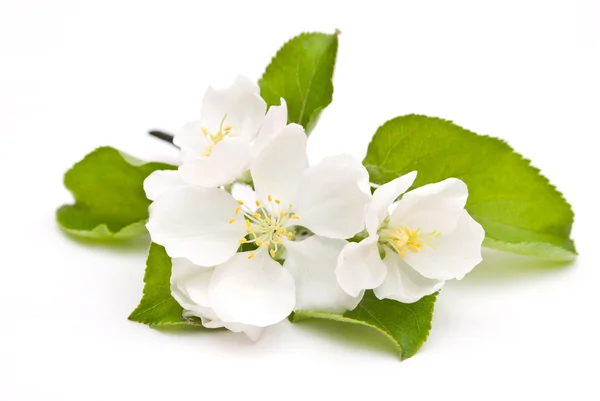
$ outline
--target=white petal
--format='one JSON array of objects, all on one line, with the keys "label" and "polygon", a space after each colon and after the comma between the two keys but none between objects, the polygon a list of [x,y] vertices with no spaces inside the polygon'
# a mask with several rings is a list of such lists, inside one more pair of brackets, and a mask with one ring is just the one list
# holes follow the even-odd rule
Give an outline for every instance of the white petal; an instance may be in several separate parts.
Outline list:
[{"label": "white petal", "polygon": [[268,111],[253,145],[252,154],[253,158],[257,157],[269,142],[284,129],[287,124],[287,105],[284,99],[281,98],[281,106],[271,106]]},{"label": "white petal", "polygon": [[260,337],[264,328],[255,326],[238,323],[223,323],[223,326],[231,331],[236,332],[243,332],[249,339],[253,341],[257,341]]},{"label": "white petal", "polygon": [[207,328],[213,328],[224,327],[216,314],[210,306],[208,294],[208,286],[211,278],[214,272],[214,268],[201,267],[193,264],[189,260],[181,258],[174,258],[172,262],[171,287],[171,294],[176,301],[184,308],[183,316],[188,317],[193,316],[201,318],[203,326]]},{"label": "white petal", "polygon": [[244,173],[249,168],[250,144],[246,140],[239,138],[227,138],[215,145],[209,157],[201,157],[185,162],[179,169],[182,178],[188,183],[208,187],[215,187],[232,183]]},{"label": "white petal", "polygon": [[327,238],[318,236],[313,236],[303,241],[297,242],[286,242],[287,257],[283,267],[293,275],[296,286],[296,303],[295,310],[311,310],[334,313],[341,313],[356,308],[362,297],[362,293],[355,297],[348,295],[340,286],[335,275],[337,260],[344,246],[348,244],[345,240]]},{"label": "white petal", "polygon": [[243,184],[237,183],[232,186],[231,191],[232,196],[237,200],[242,201],[249,209],[254,210],[255,208],[256,195],[250,186]]},{"label": "white petal", "polygon": [[239,76],[234,83],[228,88],[221,90],[217,90],[211,87],[207,89],[202,103],[201,118],[202,123],[208,130],[212,134],[218,131],[222,123],[224,127],[231,124],[232,128],[231,132],[236,136],[250,141],[256,136],[265,116],[266,108],[266,104],[259,94],[259,90],[258,86],[247,78]]},{"label": "white petal", "polygon": [[362,290],[375,288],[379,286],[383,283],[387,272],[387,268],[380,257],[378,246],[378,236],[371,236],[358,243],[350,243],[346,245],[339,256],[335,273],[340,286],[349,294],[354,297],[359,296]]},{"label": "white petal", "polygon": [[[195,317],[200,317],[203,327],[210,329],[219,328],[224,327],[224,325],[217,316],[213,309],[208,307],[204,307],[197,305],[190,309],[184,308],[182,315],[184,318]],[[173,296],[179,303],[179,300],[173,295]]]},{"label": "white petal", "polygon": [[293,201],[295,211],[299,217],[298,223],[319,235],[335,238],[349,238],[364,229],[364,221],[365,209],[370,199],[370,195],[364,192],[363,184],[368,178],[368,173],[361,163],[346,154],[324,158],[320,163],[308,169],[303,175],[298,187],[298,191]]},{"label": "white petal", "polygon": [[184,182],[177,170],[158,170],[151,173],[145,180],[143,184],[147,198],[151,200],[155,200],[163,193],[167,191],[186,186],[188,184]]},{"label": "white petal", "polygon": [[406,262],[422,275],[429,278],[440,280],[461,279],[477,265],[482,261],[481,247],[485,234],[483,228],[470,216],[466,210],[462,210],[457,224],[454,230],[435,239],[432,243],[433,248],[426,246],[417,253],[406,252]]},{"label": "white petal", "polygon": [[404,194],[393,213],[390,220],[390,226],[406,226],[415,230],[420,228],[422,233],[428,233],[437,230],[443,234],[453,230],[466,203],[468,192],[466,184],[460,180],[453,177],[440,182],[423,186]]},{"label": "white petal", "polygon": [[223,190],[214,188],[210,189],[194,186],[188,186],[164,193],[149,207],[150,217],[146,226],[153,241],[165,247],[167,254],[173,258],[186,258],[200,266],[213,266],[224,262],[236,253],[239,244],[239,239],[245,236],[245,224],[243,218],[237,218],[234,222],[235,212],[239,205],[233,197]]},{"label": "white petal", "polygon": [[229,323],[221,321],[212,308],[208,308],[196,307],[195,310],[185,310],[183,314],[184,317],[196,316],[201,318],[203,327],[211,329],[220,328],[224,328],[237,333],[243,332],[247,337],[253,341],[257,341],[260,337],[264,328],[238,323]]},{"label": "white petal", "polygon": [[241,323],[261,327],[274,324],[286,318],[293,310],[295,303],[295,291],[294,280],[290,273],[279,264],[269,257],[267,251],[259,251],[254,258],[248,259],[250,252],[238,253],[225,263],[217,266],[209,288],[209,292],[212,305],[218,316],[225,322]]},{"label": "white petal", "polygon": [[193,121],[183,126],[180,130],[175,133],[173,143],[180,148],[183,160],[185,161],[199,157],[205,152],[211,143],[203,133],[202,130],[202,123],[199,121]]},{"label": "white petal", "polygon": [[296,124],[289,124],[267,145],[251,166],[251,172],[258,200],[267,203],[268,194],[279,200],[287,207],[295,193],[302,175],[308,167],[308,160],[306,150],[306,135],[303,128]]},{"label": "white petal", "polygon": [[426,278],[419,274],[404,261],[400,257],[399,255],[389,250],[383,260],[387,267],[387,275],[382,285],[374,289],[375,295],[380,299],[388,298],[405,303],[412,303],[417,301],[423,297],[434,293],[443,287],[444,281],[434,280]]},{"label": "white petal", "polygon": [[390,207],[398,197],[410,188],[417,176],[417,172],[413,171],[378,187],[374,192],[370,203],[367,210],[366,227],[370,235],[375,234],[381,224],[388,216],[388,211]]},{"label": "white petal", "polygon": [[192,309],[196,306],[210,307],[210,303],[208,295],[208,286],[215,268],[197,266],[190,261],[184,258],[174,258],[172,261],[172,269],[170,282],[172,295],[185,309]]}]

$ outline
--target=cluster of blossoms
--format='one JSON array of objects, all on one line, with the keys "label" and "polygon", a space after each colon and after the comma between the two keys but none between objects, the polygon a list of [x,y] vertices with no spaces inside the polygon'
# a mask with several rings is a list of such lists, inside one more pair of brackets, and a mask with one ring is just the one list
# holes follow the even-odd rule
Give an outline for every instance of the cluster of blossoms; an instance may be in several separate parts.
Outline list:
[{"label": "cluster of blossoms", "polygon": [[[199,120],[186,125],[175,135],[174,142],[181,150],[183,164],[175,171],[155,171],[144,183],[146,194],[152,201],[147,227],[154,242],[164,246],[172,261],[171,293],[184,309],[184,316],[198,316],[207,328],[224,327],[257,340],[264,327],[280,322],[293,311],[301,309],[337,313],[355,309],[367,289],[373,289],[377,297],[410,303],[439,290],[446,280],[462,277],[481,261],[482,228],[464,209],[468,194],[466,184],[454,178],[408,191],[417,176],[415,171],[378,187],[372,194],[368,173],[361,163],[347,155],[330,156],[314,166],[309,166],[306,149],[307,137],[301,125],[287,123],[287,108],[284,100],[268,110],[257,86],[241,76],[229,88],[223,90],[207,89]],[[243,199],[233,196],[232,185],[247,182],[254,190]]]}]

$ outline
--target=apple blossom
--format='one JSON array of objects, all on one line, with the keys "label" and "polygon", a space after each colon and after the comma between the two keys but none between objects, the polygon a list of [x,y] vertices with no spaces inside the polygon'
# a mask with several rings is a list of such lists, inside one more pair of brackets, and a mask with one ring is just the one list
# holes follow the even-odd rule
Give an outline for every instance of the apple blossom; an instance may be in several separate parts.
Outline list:
[{"label": "apple blossom", "polygon": [[[258,329],[279,322],[295,309],[308,308],[339,313],[355,307],[361,299],[362,293],[351,296],[344,292],[337,282],[334,272],[339,254],[347,244],[345,240],[363,229],[363,214],[370,196],[367,172],[359,162],[345,154],[329,157],[309,168],[306,150],[306,136],[301,126],[290,123],[268,141],[254,158],[250,169],[256,193],[255,204],[246,204],[220,188],[207,188],[194,185],[174,185],[168,180],[150,180],[145,185],[146,192],[155,200],[150,207],[150,216],[147,226],[153,241],[163,246],[174,261],[174,295],[187,311],[217,327],[227,327],[234,331],[243,331],[255,338]],[[177,273],[178,258],[186,260],[196,273],[191,277]],[[315,235],[302,241],[295,241],[295,232],[307,229]],[[250,243],[256,250],[238,253],[238,246]],[[279,262],[284,256],[283,267]]]},{"label": "apple blossom", "polygon": [[466,185],[460,179],[450,178],[440,182],[423,186],[406,193],[398,202],[394,201],[411,186],[416,177],[416,172],[412,172],[383,185],[376,189],[366,210],[365,221],[368,236],[360,242],[348,244],[339,256],[336,275],[341,286],[349,295],[356,296],[365,289],[373,289],[379,299],[387,298],[410,304],[439,290],[447,279],[460,279],[474,268],[481,260],[481,245],[484,238],[484,230],[464,209],[468,194]]}]

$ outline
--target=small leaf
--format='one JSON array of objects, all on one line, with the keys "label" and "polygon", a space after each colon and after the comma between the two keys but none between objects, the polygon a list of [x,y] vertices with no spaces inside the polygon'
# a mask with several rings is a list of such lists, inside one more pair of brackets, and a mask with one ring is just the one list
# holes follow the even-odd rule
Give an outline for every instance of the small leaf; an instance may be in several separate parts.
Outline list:
[{"label": "small leaf", "polygon": [[332,102],[333,86],[332,80],[338,47],[338,31],[332,35],[320,33],[304,33],[291,39],[278,52],[272,60],[259,82],[262,96],[269,106],[280,104],[280,97],[284,98],[288,107],[288,122],[301,124],[309,135],[316,124],[322,110]]},{"label": "small leaf", "polygon": [[57,220],[62,229],[71,234],[83,237],[99,239],[117,239],[133,237],[147,232],[144,225],[148,217],[148,208],[150,201],[146,198],[143,188],[144,179],[153,171],[175,169],[175,166],[162,163],[145,163],[110,147],[102,147],[95,150],[75,165],[65,174],[64,181],[65,185],[72,193],[76,202],[72,205],[64,205],[57,210]]},{"label": "small leaf", "polygon": [[454,177],[464,180],[470,190],[466,208],[474,219],[484,227],[486,234],[484,245],[506,251],[558,260],[571,260],[577,255],[570,233],[574,216],[570,206],[563,197],[536,168],[503,141],[487,136],[481,136],[441,119],[417,115],[407,115],[390,120],[379,128],[373,138],[363,164],[368,168],[372,182],[382,184],[413,170],[418,171],[416,187]]},{"label": "small leaf", "polygon": [[144,285],[143,296],[138,307],[133,311],[129,317],[130,320],[142,323],[152,326],[165,326],[188,325],[202,327],[201,323],[195,319],[187,319],[182,317],[183,309],[171,295],[170,286],[171,267],[172,263],[164,248],[158,244],[152,243],[149,252],[144,279],[145,287]]},{"label": "small leaf", "polygon": [[372,291],[367,291],[361,302],[354,310],[346,312],[342,315],[303,310],[294,312],[289,318],[293,322],[309,319],[321,319],[362,325],[374,328],[384,334],[388,339],[392,341],[402,359],[409,358],[415,354],[427,340],[430,330],[437,293],[425,297],[415,303],[407,304],[387,299],[379,300]]}]

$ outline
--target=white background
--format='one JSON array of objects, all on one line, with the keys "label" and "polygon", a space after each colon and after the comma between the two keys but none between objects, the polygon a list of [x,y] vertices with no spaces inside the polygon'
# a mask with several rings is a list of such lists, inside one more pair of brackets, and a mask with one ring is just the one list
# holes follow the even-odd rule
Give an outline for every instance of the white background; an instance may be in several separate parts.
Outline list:
[{"label": "white background", "polygon": [[[0,15],[0,400],[87,400],[274,399],[460,399],[464,400],[527,399],[600,400],[597,382],[600,334],[598,304],[599,261],[598,138],[600,127],[600,4],[592,1],[461,1],[369,2],[286,1],[205,1],[1,1]],[[321,323],[281,324],[268,330],[256,345],[241,335],[225,332],[169,332],[153,330],[126,319],[140,300],[147,242],[116,246],[77,242],[63,235],[54,223],[54,209],[72,198],[62,185],[62,174],[75,162],[99,145],[111,145],[144,159],[174,161],[176,150],[146,135],[147,128],[175,129],[197,115],[204,89],[211,83],[225,85],[240,72],[256,80],[281,44],[301,31],[331,31],[341,29],[334,99],[310,139],[311,160],[342,151],[363,158],[372,133],[387,119],[412,112],[447,118],[470,130],[503,138],[544,172],[574,207],[577,219],[572,233],[581,255],[573,265],[559,266],[518,257],[486,253],[484,262],[462,281],[448,283],[438,299],[430,339],[415,357],[400,363],[387,339],[368,329]]]}]

